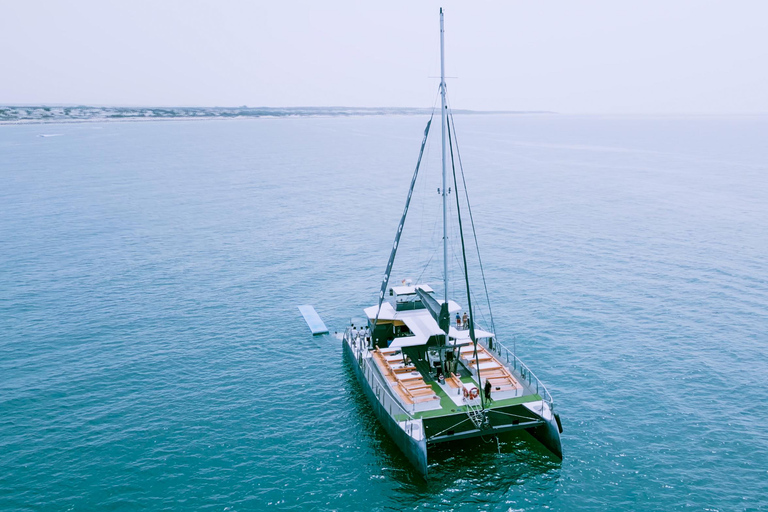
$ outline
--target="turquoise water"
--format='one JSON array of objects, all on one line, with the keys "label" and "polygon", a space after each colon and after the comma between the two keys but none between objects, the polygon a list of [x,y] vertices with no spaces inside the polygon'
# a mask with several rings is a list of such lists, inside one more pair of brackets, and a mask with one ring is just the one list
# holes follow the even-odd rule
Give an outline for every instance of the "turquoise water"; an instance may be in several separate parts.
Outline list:
[{"label": "turquoise water", "polygon": [[[613,118],[554,116],[458,116],[456,120],[499,337],[515,349],[549,387],[564,424],[564,461],[557,461],[525,434],[482,446],[460,445],[434,459],[429,482],[422,481],[375,421],[341,356],[341,343],[331,336],[312,337],[295,306],[311,303],[333,331],[374,301],[427,119],[393,116],[57,125],[0,126],[0,510],[261,510],[266,509],[413,510],[768,510],[768,118]],[[398,276],[417,278],[422,269],[402,266],[427,260],[433,248],[437,177],[425,177],[419,188],[426,205],[409,219]],[[424,171],[434,171],[440,151],[430,145]],[[435,263],[424,274],[435,283]]]}]

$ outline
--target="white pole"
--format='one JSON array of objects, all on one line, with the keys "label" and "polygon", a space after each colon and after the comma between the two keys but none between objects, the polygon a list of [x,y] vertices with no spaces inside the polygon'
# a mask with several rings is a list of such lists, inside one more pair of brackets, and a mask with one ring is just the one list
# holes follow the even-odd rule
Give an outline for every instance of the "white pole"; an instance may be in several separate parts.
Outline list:
[{"label": "white pole", "polygon": [[448,301],[448,247],[447,243],[448,239],[447,224],[447,183],[446,164],[447,160],[446,155],[446,90],[445,77],[444,54],[444,30],[443,11],[440,7],[440,42],[441,76],[440,88],[441,96],[441,115],[442,137],[442,191],[443,213],[443,236],[444,276],[444,297],[446,304]]}]

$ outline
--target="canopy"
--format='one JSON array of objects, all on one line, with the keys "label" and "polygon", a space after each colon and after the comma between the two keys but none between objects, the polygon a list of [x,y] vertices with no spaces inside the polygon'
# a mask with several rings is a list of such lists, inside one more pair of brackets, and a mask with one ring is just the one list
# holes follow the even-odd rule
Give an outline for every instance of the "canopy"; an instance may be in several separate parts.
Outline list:
[{"label": "canopy", "polygon": [[[396,319],[397,313],[389,302],[384,302],[381,306],[381,310],[378,317],[379,320],[386,320],[391,321]],[[364,310],[368,319],[373,321],[376,317],[377,311],[377,306],[372,306],[364,309]]]},{"label": "canopy", "polygon": [[[378,319],[388,321],[399,320],[403,320],[403,315],[414,314],[425,314],[430,316],[429,312],[425,309],[401,311],[397,313],[390,302],[384,301],[381,306],[381,311],[379,314]],[[377,306],[372,306],[364,309],[365,313],[369,320],[373,320],[376,318],[377,310]],[[448,300],[449,312],[453,314],[457,312],[461,312],[462,308],[453,300]],[[442,300],[438,300],[439,304],[443,302]]]},{"label": "canopy", "polygon": [[[462,341],[466,341],[470,339],[470,330],[458,330],[452,326],[449,331],[449,336],[455,339],[460,342]],[[475,327],[475,333],[476,339],[495,337],[493,333],[482,330]]]}]

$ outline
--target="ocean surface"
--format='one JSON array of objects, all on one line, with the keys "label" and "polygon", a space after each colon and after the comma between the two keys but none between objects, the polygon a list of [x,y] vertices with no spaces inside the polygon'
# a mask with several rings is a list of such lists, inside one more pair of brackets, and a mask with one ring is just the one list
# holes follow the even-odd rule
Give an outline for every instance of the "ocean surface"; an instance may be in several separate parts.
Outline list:
[{"label": "ocean surface", "polygon": [[[562,462],[524,433],[502,443],[458,444],[432,460],[430,479],[422,480],[378,424],[342,357],[341,342],[332,335],[312,337],[296,306],[312,303],[332,331],[341,330],[375,300],[427,120],[421,116],[346,117],[0,126],[0,510],[10,510],[660,510],[768,510],[768,117],[615,117],[544,115],[461,115],[455,121],[498,337],[522,358],[549,388],[564,424]],[[439,288],[438,161],[439,137],[431,138],[418,187],[421,202],[409,218],[393,279],[421,277]],[[461,289],[461,276],[453,270],[451,286]]]}]

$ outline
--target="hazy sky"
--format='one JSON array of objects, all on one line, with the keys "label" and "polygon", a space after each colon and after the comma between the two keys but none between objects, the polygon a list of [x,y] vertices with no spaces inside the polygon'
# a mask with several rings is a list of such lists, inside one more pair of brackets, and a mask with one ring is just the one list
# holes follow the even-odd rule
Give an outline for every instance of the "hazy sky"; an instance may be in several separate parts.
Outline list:
[{"label": "hazy sky", "polygon": [[61,103],[113,105],[268,106],[432,106],[439,72],[439,6],[446,8],[446,62],[449,91],[453,108],[527,110],[550,110],[567,113],[768,113],[768,1],[643,0],[547,1],[309,1],[68,1],[0,0],[0,41],[3,56],[0,77],[0,104]]}]

